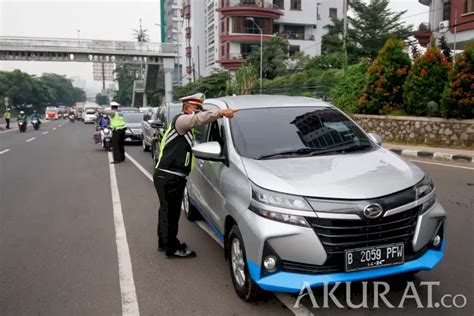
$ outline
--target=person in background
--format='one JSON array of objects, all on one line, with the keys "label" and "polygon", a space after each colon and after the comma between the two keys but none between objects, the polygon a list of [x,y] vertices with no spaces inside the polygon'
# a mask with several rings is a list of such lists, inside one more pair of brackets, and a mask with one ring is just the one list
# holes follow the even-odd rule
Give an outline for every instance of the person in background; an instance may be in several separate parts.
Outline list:
[{"label": "person in background", "polygon": [[125,161],[125,132],[127,127],[122,114],[118,110],[119,104],[116,102],[110,102],[112,112],[110,112],[110,127],[112,130],[112,139],[113,159],[112,164],[116,164]]},{"label": "person in background", "polygon": [[6,129],[9,129],[10,128],[11,112],[10,108],[7,108],[4,114],[4,118],[6,122]]},{"label": "person in background", "polygon": [[41,116],[36,112],[38,111],[34,110],[32,115],[30,116],[30,120],[32,121],[36,119],[40,125],[41,123]]},{"label": "person in background", "polygon": [[25,121],[25,122],[27,121],[27,117],[24,111],[20,111],[19,115],[17,117],[17,121]]}]

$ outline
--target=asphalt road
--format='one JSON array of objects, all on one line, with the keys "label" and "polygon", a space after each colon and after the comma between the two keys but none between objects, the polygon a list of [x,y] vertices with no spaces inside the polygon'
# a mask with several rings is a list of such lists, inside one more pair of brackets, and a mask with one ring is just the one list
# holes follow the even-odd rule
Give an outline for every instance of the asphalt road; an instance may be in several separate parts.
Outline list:
[{"label": "asphalt road", "polygon": [[[408,299],[402,309],[377,308],[350,309],[346,307],[313,308],[308,296],[302,300],[302,309],[288,309],[296,300],[294,296],[270,294],[258,303],[244,303],[234,293],[227,263],[224,259],[221,246],[205,231],[205,224],[190,223],[182,217],[179,237],[198,253],[198,257],[191,260],[169,260],[156,251],[156,228],[158,201],[153,185],[147,175],[153,172],[150,153],[143,152],[140,146],[127,146],[128,159],[125,163],[113,166],[117,188],[112,181],[108,155],[92,142],[93,127],[79,122],[57,121],[44,124],[39,132],[29,128],[27,133],[0,131],[0,315],[107,315],[124,313],[136,303],[141,315],[290,315],[294,313],[311,312],[316,315],[330,315],[350,312],[352,315],[399,314],[473,315],[473,294],[474,244],[472,212],[474,208],[474,165],[461,163],[441,165],[429,161],[417,162],[434,180],[439,190],[439,199],[448,212],[449,220],[445,259],[432,271],[419,273],[412,281],[439,281],[440,285],[433,289],[434,302],[446,294],[467,296],[468,305],[462,309],[417,309],[414,299]],[[387,297],[397,305],[406,287],[406,279],[393,278],[382,280],[390,283],[391,291]],[[354,284],[354,304],[360,301],[361,284]],[[123,227],[127,237],[120,235],[120,212],[123,216]],[[315,289],[314,293],[320,306],[322,289]],[[335,296],[344,302],[345,294],[338,289]],[[426,292],[419,287],[422,299],[426,299]],[[129,262],[123,251],[129,252]]]}]

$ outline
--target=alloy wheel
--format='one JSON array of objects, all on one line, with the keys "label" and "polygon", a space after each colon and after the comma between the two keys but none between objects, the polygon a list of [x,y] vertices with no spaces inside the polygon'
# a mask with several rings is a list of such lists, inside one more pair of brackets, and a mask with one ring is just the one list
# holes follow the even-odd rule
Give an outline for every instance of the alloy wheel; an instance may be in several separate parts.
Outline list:
[{"label": "alloy wheel", "polygon": [[235,280],[240,287],[244,286],[246,281],[245,270],[245,263],[243,255],[243,251],[240,244],[240,240],[235,236],[232,241],[231,248],[231,258],[233,275]]}]

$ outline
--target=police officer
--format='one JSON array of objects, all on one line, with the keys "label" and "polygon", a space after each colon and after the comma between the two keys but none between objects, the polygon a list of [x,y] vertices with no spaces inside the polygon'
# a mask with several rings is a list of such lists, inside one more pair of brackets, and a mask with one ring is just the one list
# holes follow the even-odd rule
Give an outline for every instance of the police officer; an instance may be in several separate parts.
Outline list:
[{"label": "police officer", "polygon": [[181,98],[180,101],[183,101],[183,111],[173,119],[160,142],[160,153],[158,162],[155,167],[154,176],[154,183],[160,202],[159,214],[157,231],[158,237],[158,251],[166,251],[167,258],[191,258],[196,256],[195,252],[188,249],[186,244],[181,242],[177,239],[178,229],[178,225],[181,209],[181,204],[186,183],[186,177],[191,171],[193,160],[192,148],[194,139],[193,129],[202,125],[210,123],[222,117],[232,118],[234,114],[238,110],[231,109],[208,111],[202,111],[202,104],[205,96],[201,93]]},{"label": "police officer", "polygon": [[5,113],[4,114],[4,118],[6,122],[6,129],[9,129],[10,128],[10,124],[11,116],[10,108],[7,108]]},{"label": "police officer", "polygon": [[125,161],[125,151],[124,147],[125,143],[125,138],[126,124],[124,120],[123,116],[118,110],[119,104],[116,102],[112,102],[110,103],[112,111],[110,114],[110,127],[112,130],[112,139],[113,159],[112,164],[116,164]]}]

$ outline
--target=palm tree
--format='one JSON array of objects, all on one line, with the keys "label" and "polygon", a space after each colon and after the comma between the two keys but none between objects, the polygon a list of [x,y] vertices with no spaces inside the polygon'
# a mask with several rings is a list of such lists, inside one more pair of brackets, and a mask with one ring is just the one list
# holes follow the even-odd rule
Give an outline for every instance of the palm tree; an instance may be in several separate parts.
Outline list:
[{"label": "palm tree", "polygon": [[134,29],[133,31],[133,35],[135,39],[139,42],[148,42],[149,40],[149,35],[147,34],[148,30],[147,29],[143,29],[142,27],[141,18],[139,24],[139,28],[138,30]]}]

